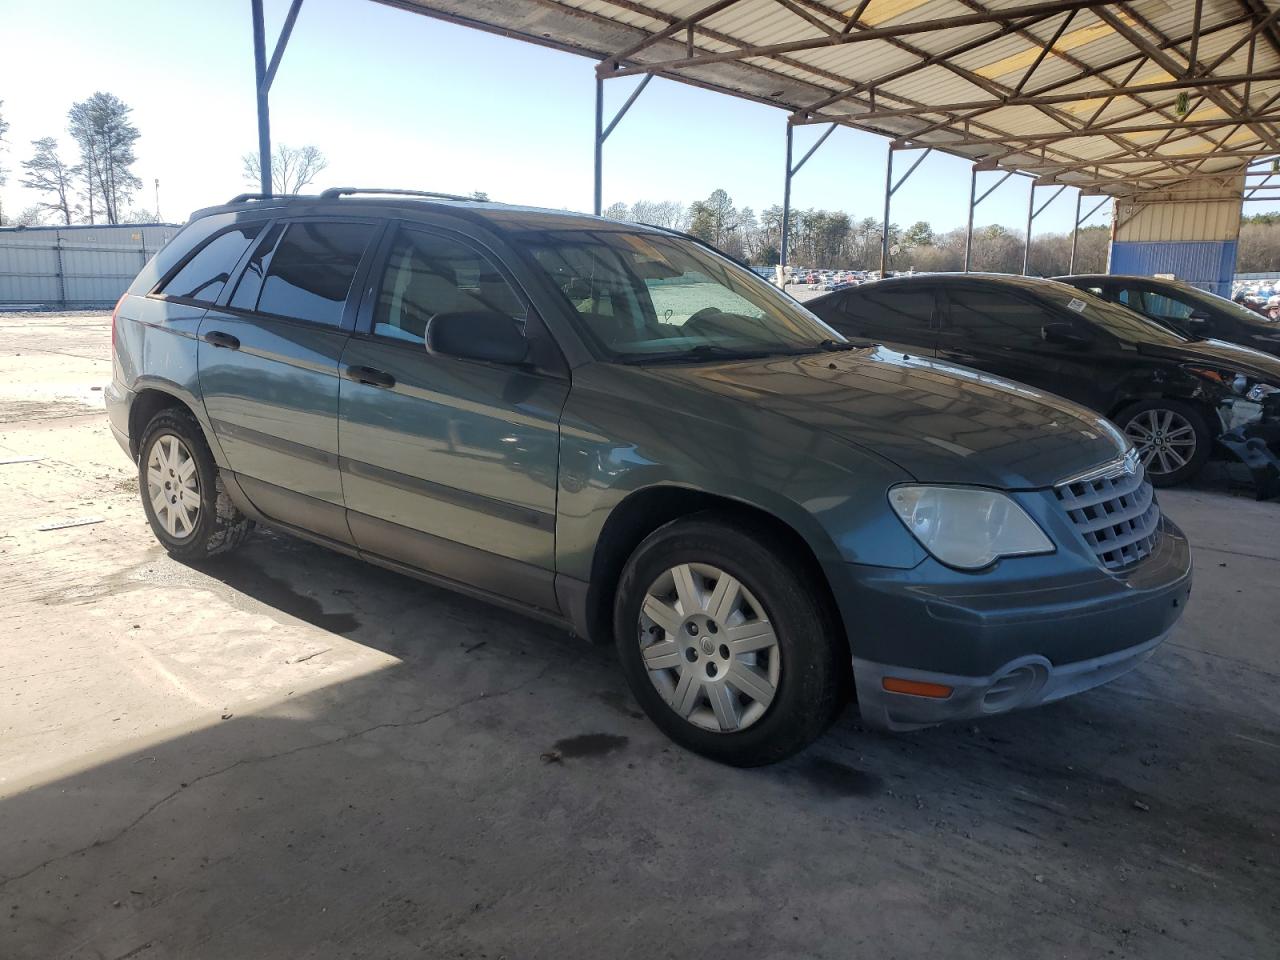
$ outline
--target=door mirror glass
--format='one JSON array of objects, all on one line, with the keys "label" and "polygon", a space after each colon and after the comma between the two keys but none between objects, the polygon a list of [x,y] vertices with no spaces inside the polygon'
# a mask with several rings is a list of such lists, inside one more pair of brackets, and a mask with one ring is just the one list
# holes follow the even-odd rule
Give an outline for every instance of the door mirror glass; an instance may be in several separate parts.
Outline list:
[{"label": "door mirror glass", "polygon": [[529,344],[520,322],[503,313],[480,311],[461,311],[438,314],[431,318],[426,327],[426,348],[430,354],[514,365],[524,363],[528,358]]},{"label": "door mirror glass", "polygon": [[1043,325],[1041,329],[1041,336],[1045,343],[1077,348],[1081,348],[1089,345],[1091,340],[1077,329],[1073,324],[1066,322],[1051,322]]}]

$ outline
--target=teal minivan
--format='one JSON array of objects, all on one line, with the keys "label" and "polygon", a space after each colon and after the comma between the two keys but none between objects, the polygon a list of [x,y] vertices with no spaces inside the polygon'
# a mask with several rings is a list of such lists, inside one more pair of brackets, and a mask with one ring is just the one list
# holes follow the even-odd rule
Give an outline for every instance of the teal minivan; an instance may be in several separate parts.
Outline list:
[{"label": "teal minivan", "polygon": [[138,276],[112,315],[113,381],[106,394],[112,430],[137,466],[142,506],[158,539],[173,556],[193,563],[236,547],[258,523],[556,623],[594,642],[614,642],[629,686],[649,717],[676,742],[727,764],[765,764],[792,754],[820,735],[852,693],[866,726],[894,731],[1036,705],[1101,684],[1134,667],[1168,635],[1184,609],[1191,581],[1188,542],[1162,512],[1128,441],[1103,419],[1066,400],[995,377],[844,338],[756,275],[694,239],[651,227],[434,194],[338,189],[312,197],[245,196],[198,213]]}]

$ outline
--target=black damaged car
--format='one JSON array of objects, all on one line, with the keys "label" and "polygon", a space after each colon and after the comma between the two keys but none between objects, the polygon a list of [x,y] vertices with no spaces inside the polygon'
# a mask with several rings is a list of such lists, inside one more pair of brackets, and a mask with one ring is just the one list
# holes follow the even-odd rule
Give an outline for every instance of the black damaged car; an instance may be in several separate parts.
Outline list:
[{"label": "black damaged car", "polygon": [[1127,308],[1060,282],[1002,275],[940,274],[889,279],[813,299],[804,305],[846,336],[876,340],[910,353],[950,361],[1072,399],[1111,418],[1136,445],[1152,483],[1166,486],[1184,482],[1197,474],[1216,449],[1224,449],[1250,466],[1261,497],[1280,494],[1280,359],[1252,349],[1212,339],[1194,338],[1148,319]]}]

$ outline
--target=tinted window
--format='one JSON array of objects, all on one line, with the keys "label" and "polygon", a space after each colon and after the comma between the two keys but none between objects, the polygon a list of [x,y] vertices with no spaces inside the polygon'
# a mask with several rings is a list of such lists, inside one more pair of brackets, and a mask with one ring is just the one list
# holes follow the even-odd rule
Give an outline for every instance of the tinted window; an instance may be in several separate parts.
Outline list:
[{"label": "tinted window", "polygon": [[479,311],[500,313],[516,318],[525,317],[525,309],[519,298],[494,265],[480,253],[453,239],[412,231],[401,231],[393,242],[374,314],[374,334],[420,343],[424,340],[426,325],[431,316],[443,313]]},{"label": "tinted window", "polygon": [[289,225],[280,241],[268,257],[257,251],[249,266],[261,280],[255,307],[247,305],[254,283],[249,270],[233,298],[233,306],[335,327],[341,324],[344,305],[358,265],[374,229],[371,224],[302,222]]},{"label": "tinted window", "polygon": [[1055,318],[1042,307],[1000,290],[977,288],[959,288],[949,291],[951,327],[980,342],[1022,347],[1041,342],[1041,329],[1045,323]]},{"label": "tinted window", "polygon": [[255,310],[265,274],[266,265],[283,232],[283,225],[276,224],[264,234],[247,263],[229,303],[231,307],[249,310]]},{"label": "tinted window", "polygon": [[218,234],[207,241],[163,287],[160,292],[168,297],[194,300],[209,304],[217,299],[236,264],[248,246],[261,230],[263,223],[242,225]]},{"label": "tinted window", "polygon": [[927,329],[932,320],[934,308],[934,296],[930,290],[895,290],[869,291],[848,296],[844,299],[843,312],[852,319],[890,332],[894,328],[917,330]]},{"label": "tinted window", "polygon": [[1193,311],[1192,305],[1174,298],[1150,290],[1142,291],[1142,304],[1143,312],[1157,317],[1169,319],[1187,319]]},{"label": "tinted window", "polygon": [[751,272],[738,267],[697,244],[677,237],[607,230],[526,233],[515,238],[571,305],[581,330],[609,358],[630,362],[697,360],[713,355],[767,355],[821,350],[823,341],[831,338],[831,330]]}]

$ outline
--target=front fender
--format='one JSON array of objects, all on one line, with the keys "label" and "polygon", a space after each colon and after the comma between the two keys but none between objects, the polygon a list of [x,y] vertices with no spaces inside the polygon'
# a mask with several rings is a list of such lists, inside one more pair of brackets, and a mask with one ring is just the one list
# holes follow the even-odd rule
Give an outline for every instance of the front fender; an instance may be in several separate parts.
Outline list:
[{"label": "front fender", "polygon": [[660,485],[692,490],[762,510],[797,532],[821,564],[846,563],[910,569],[923,559],[923,551],[891,512],[887,502],[888,487],[913,478],[892,463],[832,437],[768,413],[717,398],[676,396],[657,399],[632,396],[595,367],[575,371],[574,385],[562,415],[556,550],[557,572],[583,580],[589,579],[596,543],[611,512],[631,494]]}]

